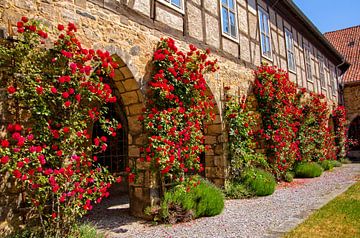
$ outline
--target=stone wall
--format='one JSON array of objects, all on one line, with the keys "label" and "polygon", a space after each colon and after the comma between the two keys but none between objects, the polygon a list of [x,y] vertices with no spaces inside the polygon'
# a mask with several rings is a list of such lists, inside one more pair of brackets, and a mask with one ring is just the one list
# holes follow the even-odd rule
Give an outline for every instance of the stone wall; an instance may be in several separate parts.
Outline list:
[{"label": "stone wall", "polygon": [[[134,13],[127,15],[120,10],[116,10],[118,5],[101,7],[94,1],[35,1],[5,0],[0,2],[0,27],[6,29],[9,35],[14,35],[16,23],[23,15],[43,21],[50,31],[56,28],[58,23],[65,24],[70,21],[75,23],[78,27],[78,34],[85,47],[107,49],[116,59],[120,66],[116,73],[114,81],[125,109],[128,123],[128,157],[130,166],[138,166],[140,184],[131,184],[129,190],[131,211],[134,216],[144,216],[143,212],[146,207],[154,204],[158,201],[159,191],[156,175],[150,172],[147,164],[139,163],[140,149],[146,139],[138,119],[144,105],[144,94],[146,82],[150,76],[150,68],[149,64],[153,51],[160,37],[175,37],[179,35],[168,33],[166,34],[159,29],[149,27],[148,23],[141,24],[137,20],[144,18],[140,15],[136,21],[132,19]],[[226,153],[224,153],[224,143],[226,139],[224,135],[224,124],[222,119],[223,93],[223,86],[232,86],[233,90],[245,94],[251,91],[250,86],[253,78],[251,69],[237,59],[231,60],[224,54],[215,51],[213,57],[217,58],[221,69],[218,73],[206,76],[209,90],[209,94],[213,94],[217,103],[216,114],[216,119],[208,128],[206,132],[206,143],[212,148],[206,154],[205,175],[215,183],[220,186],[224,185],[227,171]],[[180,47],[185,49],[192,41],[182,37],[174,38]],[[0,221],[9,221],[10,217],[1,215]],[[158,18],[165,21],[173,18]],[[132,7],[145,7],[136,4]],[[2,98],[2,103],[7,99]],[[6,124],[3,120],[2,127]]]},{"label": "stone wall", "polygon": [[[210,0],[189,0],[185,1],[184,9],[178,10],[173,7],[169,7],[160,0],[26,0],[0,0],[0,29],[5,29],[7,35],[13,35],[16,30],[16,23],[23,15],[43,21],[51,32],[59,23],[66,24],[73,21],[78,27],[78,34],[85,47],[106,49],[116,58],[120,65],[114,80],[126,112],[128,124],[128,149],[129,165],[138,167],[141,184],[130,186],[131,210],[133,215],[142,216],[144,208],[158,202],[158,187],[156,176],[149,171],[148,165],[136,162],[140,156],[140,148],[146,139],[141,126],[137,119],[141,115],[144,104],[145,85],[151,74],[149,64],[153,51],[160,37],[173,37],[180,48],[185,49],[190,42],[201,48],[210,48],[220,67],[220,71],[214,74],[206,76],[209,94],[214,96],[216,103],[216,120],[210,124],[205,132],[206,142],[212,148],[205,154],[205,176],[220,186],[224,185],[227,174],[226,134],[224,122],[222,116],[224,86],[231,86],[230,93],[236,95],[243,94],[248,95],[252,93],[251,84],[253,80],[252,70],[263,60],[260,51],[257,8],[257,4],[265,4],[261,1],[251,0],[237,0],[237,16],[238,38],[234,40],[223,35],[221,28],[220,11],[220,1]],[[274,51],[277,55],[271,63],[287,69],[286,56],[283,35],[284,20],[275,14],[274,10],[270,9],[272,33],[277,41]],[[300,57],[297,62],[300,70],[295,76],[290,76],[301,86],[305,86],[303,77],[304,72]],[[301,58],[302,44],[299,43],[298,50]],[[55,36],[50,33],[50,38]]]},{"label": "stone wall", "polygon": [[[344,91],[344,103],[347,113],[346,117],[347,121],[348,129],[352,131],[353,127],[350,127],[351,122],[356,124],[357,121],[360,116],[360,82],[355,82],[353,83],[349,83],[345,84]],[[350,151],[349,150],[348,156],[351,158],[356,159],[360,159],[360,150],[356,149],[357,148],[360,148],[358,145],[357,147]],[[348,132],[353,135],[355,133],[353,132]],[[357,138],[360,138],[360,135],[358,135]]]},{"label": "stone wall", "polygon": [[344,104],[346,108],[347,112],[347,122],[348,124],[358,116],[360,115],[360,83],[358,82],[356,83],[351,83],[345,84],[344,91]]}]

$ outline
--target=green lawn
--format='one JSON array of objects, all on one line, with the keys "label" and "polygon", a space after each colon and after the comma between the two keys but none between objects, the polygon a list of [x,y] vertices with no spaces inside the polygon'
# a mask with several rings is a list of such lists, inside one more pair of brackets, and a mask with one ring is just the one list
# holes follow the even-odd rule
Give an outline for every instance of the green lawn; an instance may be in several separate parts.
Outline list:
[{"label": "green lawn", "polygon": [[292,238],[296,237],[301,238],[322,238],[329,237],[333,238],[337,237],[346,238],[350,238],[360,237],[360,182],[358,182],[350,187],[347,191],[340,195],[310,216],[309,218],[293,230],[283,237],[286,238]]}]

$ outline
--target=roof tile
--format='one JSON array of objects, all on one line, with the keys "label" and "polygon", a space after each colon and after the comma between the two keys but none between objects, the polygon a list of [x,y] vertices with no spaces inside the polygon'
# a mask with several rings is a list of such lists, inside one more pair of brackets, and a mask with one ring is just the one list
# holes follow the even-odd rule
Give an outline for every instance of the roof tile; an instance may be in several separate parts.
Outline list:
[{"label": "roof tile", "polygon": [[347,61],[351,64],[349,68],[345,73],[343,77],[345,83],[360,81],[360,25],[355,26],[343,29],[325,33],[324,35],[337,50],[344,56]]}]

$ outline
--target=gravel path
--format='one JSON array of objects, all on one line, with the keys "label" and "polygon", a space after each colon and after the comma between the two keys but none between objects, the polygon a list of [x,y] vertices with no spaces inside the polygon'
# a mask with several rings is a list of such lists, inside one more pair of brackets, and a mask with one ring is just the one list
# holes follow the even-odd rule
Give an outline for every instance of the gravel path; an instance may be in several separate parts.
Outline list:
[{"label": "gravel path", "polygon": [[[270,196],[249,199],[233,200],[226,201],[225,209],[221,215],[213,217],[201,218],[191,222],[173,225],[163,225],[153,226],[148,222],[138,220],[127,215],[128,213],[128,205],[124,197],[113,198],[106,201],[103,208],[96,208],[87,219],[96,223],[99,229],[106,232],[107,237],[252,237],[279,237],[293,228],[309,216],[314,210],[319,208],[338,195],[343,192],[357,180],[360,178],[360,164],[349,164],[325,173],[320,178],[308,179],[296,179],[292,184],[280,184],[274,194]],[[123,205],[118,205],[120,201]]]}]

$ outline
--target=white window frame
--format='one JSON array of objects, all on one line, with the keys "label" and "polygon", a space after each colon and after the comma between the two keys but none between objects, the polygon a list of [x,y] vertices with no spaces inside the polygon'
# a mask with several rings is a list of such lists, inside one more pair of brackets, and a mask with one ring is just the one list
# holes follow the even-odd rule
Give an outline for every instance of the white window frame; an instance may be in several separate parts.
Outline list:
[{"label": "white window frame", "polygon": [[303,44],[304,54],[305,68],[307,81],[312,82],[313,82],[312,68],[311,63],[311,53],[310,46],[306,44]]},{"label": "white window frame", "polygon": [[[226,4],[222,2],[224,1],[223,0],[219,0],[220,2],[220,9],[221,23],[222,35],[231,40],[233,40],[237,42],[239,38],[238,39],[239,33],[238,34],[237,14],[237,1],[235,0],[226,0]],[[227,19],[229,26],[229,33],[225,32],[224,30],[225,30],[223,25],[224,23],[223,18],[224,20],[223,9],[224,7],[228,13],[228,19]],[[234,14],[235,22],[234,21],[235,27],[235,36],[231,35],[230,13],[230,12]],[[233,1],[233,5],[234,7],[233,9],[229,7],[228,1]]]},{"label": "white window frame", "polygon": [[[294,41],[292,32],[286,28],[284,28],[285,35],[285,39],[287,54],[287,58],[288,70],[291,72],[296,74],[296,67],[295,52]],[[292,63],[293,68],[290,68],[290,66]],[[290,62],[291,61],[293,62]]]},{"label": "white window frame", "polygon": [[[271,36],[270,21],[268,12],[264,10],[261,6],[258,6],[258,17],[259,25],[261,53],[262,57],[263,57],[271,61],[272,61],[272,53]],[[267,52],[263,51],[267,49],[266,44],[266,40],[268,40],[269,46],[269,48]],[[262,22],[262,18],[264,20],[264,15],[266,18],[266,20]],[[265,22],[266,21],[267,24],[267,29],[265,29],[266,27]],[[263,43],[264,44],[266,45],[264,47]],[[264,43],[263,40],[262,39],[264,39]]]},{"label": "white window frame", "polygon": [[331,82],[330,83],[333,90],[332,92],[333,96],[336,96],[338,88],[337,90],[337,81],[336,70],[334,66],[332,64],[329,68],[330,80]]},{"label": "white window frame", "polygon": [[325,71],[325,67],[324,56],[319,53],[318,56],[319,72],[320,87],[325,90],[326,90],[326,86]]},{"label": "white window frame", "polygon": [[184,8],[185,10],[185,5],[184,7],[185,0],[179,0],[180,2],[180,6],[177,5],[172,3],[172,0],[157,0],[157,1],[166,6],[175,10],[176,11],[177,11],[184,15],[185,13]]}]

